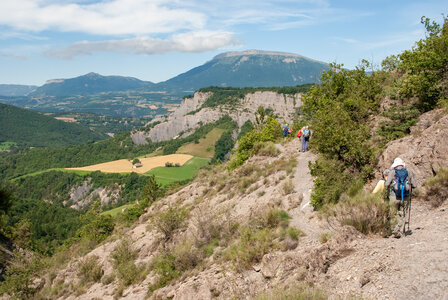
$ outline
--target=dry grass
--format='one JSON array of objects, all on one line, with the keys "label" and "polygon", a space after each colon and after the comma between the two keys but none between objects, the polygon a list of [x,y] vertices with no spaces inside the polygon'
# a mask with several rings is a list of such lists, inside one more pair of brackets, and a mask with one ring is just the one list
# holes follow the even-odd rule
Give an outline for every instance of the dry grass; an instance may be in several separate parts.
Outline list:
[{"label": "dry grass", "polygon": [[381,195],[377,194],[372,194],[362,191],[352,197],[347,197],[335,205],[327,207],[324,212],[327,216],[329,221],[333,219],[337,220],[340,224],[353,226],[355,228],[360,232],[366,234],[379,234],[386,237],[390,232],[391,225],[390,210],[389,204],[383,200]]},{"label": "dry grass", "polygon": [[133,169],[131,161],[124,159],[93,165],[84,167],[76,168],[66,168],[69,170],[98,171],[109,173],[119,173],[134,172],[138,173],[143,174],[149,171],[154,168],[159,167],[164,167],[166,163],[170,163],[182,165],[192,158],[193,156],[185,154],[173,154],[169,155],[152,157],[139,158],[142,164],[142,167]]},{"label": "dry grass", "polygon": [[424,196],[425,200],[429,202],[433,207],[439,207],[442,203],[448,199],[448,169],[441,168],[438,172],[436,176],[428,180],[424,185],[426,189]]},{"label": "dry grass", "polygon": [[92,255],[80,261],[78,265],[78,277],[80,278],[81,284],[91,283],[100,281],[103,275],[102,264],[98,262],[99,258],[97,257],[98,256]]},{"label": "dry grass", "polygon": [[282,184],[281,189],[283,195],[288,195],[294,192],[294,185],[291,179],[289,179]]},{"label": "dry grass", "polygon": [[298,284],[291,287],[281,288],[277,288],[268,292],[261,293],[256,297],[252,299],[259,300],[287,300],[285,299],[292,300],[325,300],[329,298],[324,292],[313,287],[302,284]]}]

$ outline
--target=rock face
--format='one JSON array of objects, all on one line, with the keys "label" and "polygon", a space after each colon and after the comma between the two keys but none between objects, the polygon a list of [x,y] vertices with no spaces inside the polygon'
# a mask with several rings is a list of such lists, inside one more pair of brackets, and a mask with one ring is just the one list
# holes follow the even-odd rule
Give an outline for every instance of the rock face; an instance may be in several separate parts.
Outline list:
[{"label": "rock face", "polygon": [[266,91],[248,94],[237,104],[238,108],[223,105],[215,108],[203,108],[196,112],[192,113],[200,108],[205,101],[211,96],[211,93],[202,93],[198,92],[191,98],[187,98],[182,101],[181,106],[166,119],[159,118],[152,121],[162,121],[162,123],[156,125],[147,133],[139,131],[131,135],[132,139],[135,144],[147,144],[146,137],[152,141],[157,142],[167,140],[174,138],[180,134],[188,135],[201,125],[217,121],[224,115],[229,115],[240,127],[248,120],[254,121],[254,115],[259,106],[272,109],[280,121],[285,122],[292,122],[292,117],[296,108],[302,105],[301,94],[289,95]]},{"label": "rock face", "polygon": [[111,187],[102,187],[92,190],[93,186],[90,178],[80,185],[72,188],[69,193],[70,199],[69,203],[73,203],[70,207],[74,209],[79,210],[90,204],[94,199],[98,199],[101,205],[101,206],[106,205],[110,203],[116,203],[120,199],[120,195],[121,189],[118,185]]},{"label": "rock face", "polygon": [[[411,130],[411,135],[405,137],[401,139],[390,142],[382,154],[379,159],[379,171],[389,168],[393,162],[394,158],[399,157],[403,159],[406,164],[406,167],[413,171],[416,177],[418,184],[420,185],[436,174],[441,167],[448,168],[448,115],[442,110],[435,110],[424,114],[420,118],[419,122]],[[381,176],[378,173],[377,177]]]}]

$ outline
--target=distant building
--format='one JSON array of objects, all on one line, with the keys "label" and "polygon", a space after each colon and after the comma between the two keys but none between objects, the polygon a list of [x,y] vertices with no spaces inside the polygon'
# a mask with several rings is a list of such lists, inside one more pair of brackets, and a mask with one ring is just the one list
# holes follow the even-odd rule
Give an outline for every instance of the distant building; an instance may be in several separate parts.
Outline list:
[{"label": "distant building", "polygon": [[135,169],[143,166],[142,165],[141,163],[137,163],[133,165],[134,170]]}]

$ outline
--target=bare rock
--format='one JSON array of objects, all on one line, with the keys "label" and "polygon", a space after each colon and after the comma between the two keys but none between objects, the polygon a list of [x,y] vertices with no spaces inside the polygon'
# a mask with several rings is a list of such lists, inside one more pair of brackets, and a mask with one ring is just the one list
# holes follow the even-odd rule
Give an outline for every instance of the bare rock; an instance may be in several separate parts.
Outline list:
[{"label": "bare rock", "polygon": [[421,184],[436,174],[441,167],[448,168],[448,115],[441,110],[436,110],[423,114],[420,118],[416,126],[411,129],[412,134],[401,139],[392,141],[387,145],[385,150],[380,157],[378,165],[379,169],[377,176],[378,179],[382,170],[389,168],[396,157],[402,158],[405,162],[407,167],[415,174],[417,182]]}]

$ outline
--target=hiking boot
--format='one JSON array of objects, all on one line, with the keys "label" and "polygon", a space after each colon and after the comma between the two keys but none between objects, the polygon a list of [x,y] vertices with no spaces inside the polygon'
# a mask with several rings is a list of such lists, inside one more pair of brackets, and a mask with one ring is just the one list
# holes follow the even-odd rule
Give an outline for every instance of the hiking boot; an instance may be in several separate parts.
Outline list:
[{"label": "hiking boot", "polygon": [[397,231],[399,232],[395,232],[391,235],[395,238],[398,239],[402,237],[402,235],[401,231]]}]

